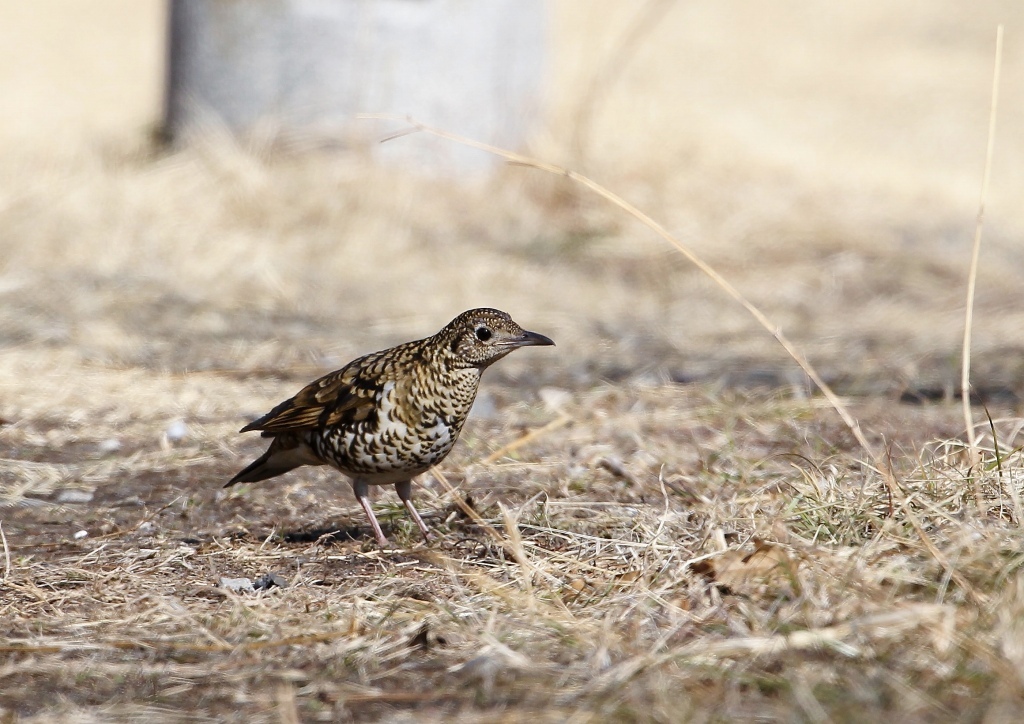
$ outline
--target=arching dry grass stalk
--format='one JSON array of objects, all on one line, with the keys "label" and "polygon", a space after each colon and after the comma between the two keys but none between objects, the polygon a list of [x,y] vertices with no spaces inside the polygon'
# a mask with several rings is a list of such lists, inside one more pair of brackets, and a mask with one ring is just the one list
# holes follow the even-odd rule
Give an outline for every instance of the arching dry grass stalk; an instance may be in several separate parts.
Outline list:
[{"label": "arching dry grass stalk", "polygon": [[730,282],[661,224],[622,197],[595,181],[573,170],[430,126],[410,117],[391,114],[363,114],[361,118],[406,122],[410,129],[389,136],[385,141],[392,140],[416,132],[425,133],[502,157],[512,163],[536,169],[567,178],[583,186],[621,209],[641,222],[674,247],[732,298],[747,310],[763,328],[771,334],[821,391],[851,431],[878,471],[888,478],[892,477],[887,462],[867,439],[858,422],[850,412],[848,407],[824,380],[806,357],[786,336],[778,325],[772,322],[766,314],[749,300]]}]

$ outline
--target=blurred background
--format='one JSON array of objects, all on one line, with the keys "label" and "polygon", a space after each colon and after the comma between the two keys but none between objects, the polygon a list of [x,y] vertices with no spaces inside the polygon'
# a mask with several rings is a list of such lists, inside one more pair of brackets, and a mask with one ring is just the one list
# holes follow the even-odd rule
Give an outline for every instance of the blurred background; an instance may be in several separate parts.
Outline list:
[{"label": "blurred background", "polygon": [[[629,379],[803,388],[804,380],[774,341],[741,309],[646,228],[571,182],[529,168],[474,162],[463,170],[371,151],[395,126],[363,119],[362,144],[284,131],[271,123],[234,135],[227,120],[206,116],[182,142],[163,145],[169,10],[164,0],[0,0],[0,361],[9,414],[29,376],[63,379],[84,369],[267,372],[286,369],[301,377],[373,349],[433,332],[466,307],[497,306],[559,342],[559,357],[513,356],[493,379],[532,389],[543,384],[576,387]],[[715,266],[782,328],[842,392],[918,399],[949,396],[957,382],[966,282],[982,177],[997,23],[1007,25],[999,119],[979,278],[975,330],[975,384],[987,394],[1015,402],[1024,394],[1021,281],[1024,276],[1024,42],[1024,4],[1009,0],[810,4],[802,2],[548,0],[537,5],[536,37],[537,102],[515,106],[519,150],[588,175],[640,207]],[[472,132],[474,120],[504,118],[487,94],[468,92],[443,114],[422,102],[411,109],[422,122]],[[373,106],[371,94],[358,112],[401,111]],[[442,81],[423,71],[414,86]]]}]

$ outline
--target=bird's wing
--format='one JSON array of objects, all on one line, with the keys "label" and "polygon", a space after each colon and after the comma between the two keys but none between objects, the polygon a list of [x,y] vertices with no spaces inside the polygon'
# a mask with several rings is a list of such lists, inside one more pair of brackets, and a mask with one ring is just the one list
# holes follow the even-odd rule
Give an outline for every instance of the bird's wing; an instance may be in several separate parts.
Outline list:
[{"label": "bird's wing", "polygon": [[381,370],[373,354],[353,362],[341,369],[326,375],[309,384],[294,396],[278,405],[267,414],[242,428],[241,432],[260,430],[267,436],[293,430],[323,428],[357,422],[367,419],[377,406],[377,397],[382,387]]}]

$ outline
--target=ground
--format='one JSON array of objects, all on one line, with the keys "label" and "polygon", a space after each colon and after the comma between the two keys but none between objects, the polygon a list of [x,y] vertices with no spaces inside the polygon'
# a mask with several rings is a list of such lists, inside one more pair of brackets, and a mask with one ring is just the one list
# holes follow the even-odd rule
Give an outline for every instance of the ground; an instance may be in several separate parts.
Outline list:
[{"label": "ground", "polygon": [[[422,510],[440,537],[425,546],[391,493],[376,502],[397,550],[380,552],[350,494],[334,474],[318,471],[226,492],[221,485],[261,444],[233,436],[240,417],[225,404],[248,396],[253,381],[199,374],[166,378],[163,394],[194,395],[208,407],[181,441],[129,419],[116,429],[84,416],[55,426],[43,420],[10,421],[5,437],[5,470],[20,472],[17,489],[6,491],[4,527],[10,564],[4,583],[6,716],[50,713],[78,719],[140,716],[308,720],[393,718],[499,720],[504,718],[666,720],[685,718],[866,718],[889,713],[905,719],[985,718],[1020,705],[1016,668],[1022,639],[1019,510],[996,474],[966,478],[962,444],[923,445],[907,460],[923,429],[947,439],[961,424],[956,406],[860,402],[852,406],[863,425],[885,436],[900,467],[891,488],[862,462],[863,453],[821,399],[666,385],[606,385],[573,394],[546,390],[546,405],[500,399],[500,416],[471,420],[463,446],[417,490]],[[256,591],[226,588],[226,580],[270,575],[284,584]],[[95,394],[123,381],[123,372],[97,372],[87,381]],[[1020,453],[1003,454],[1007,475],[1019,474]],[[287,382],[260,378],[255,385],[287,388]]]},{"label": "ground", "polygon": [[[810,12],[804,3],[605,3],[601,13],[567,0],[553,3],[550,111],[527,152],[591,176],[647,213],[714,267],[805,355],[838,396],[830,401],[752,315],[649,228],[570,180],[514,165],[485,178],[438,180],[337,149],[288,148],[215,134],[184,149],[153,144],[159,52],[115,43],[126,6],[109,0],[81,34],[73,12],[6,16],[4,51],[35,60],[19,76],[6,62],[0,84],[19,109],[0,124],[0,721],[443,721],[672,721],[783,720],[1014,721],[1024,701],[1024,506],[1021,204],[1022,135],[1008,120],[1020,116],[1024,57],[1012,39],[1022,16],[1016,3],[865,3]],[[424,545],[391,490],[379,490],[374,505],[396,549],[379,551],[343,478],[310,467],[269,482],[223,489],[224,482],[263,450],[259,436],[236,431],[314,378],[360,354],[432,333],[467,307],[505,308],[523,326],[553,337],[557,348],[520,350],[488,371],[474,414],[452,456],[417,482],[416,501],[438,537]],[[996,21],[1008,23],[1001,119],[987,204],[971,346],[973,448],[959,394],[968,273],[985,149]],[[158,38],[159,4],[133,3],[136,37]],[[104,57],[75,47],[107,40],[115,62],[80,77]],[[39,32],[57,45],[28,43]]]}]

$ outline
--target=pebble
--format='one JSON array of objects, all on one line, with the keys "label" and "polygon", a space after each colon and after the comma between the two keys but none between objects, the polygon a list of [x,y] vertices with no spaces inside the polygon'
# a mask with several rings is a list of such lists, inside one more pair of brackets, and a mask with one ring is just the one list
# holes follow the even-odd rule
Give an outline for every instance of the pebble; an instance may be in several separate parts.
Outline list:
[{"label": "pebble", "polygon": [[277,573],[270,572],[262,575],[257,578],[252,586],[257,590],[266,590],[276,586],[283,588],[289,586],[287,579]]},{"label": "pebble", "polygon": [[164,433],[167,440],[171,442],[178,442],[189,436],[189,429],[185,422],[179,419],[174,421],[169,424]]},{"label": "pebble", "polygon": [[85,503],[89,502],[93,499],[94,495],[93,491],[73,489],[65,489],[58,493],[56,501],[59,503]]},{"label": "pebble", "polygon": [[255,591],[253,581],[248,578],[234,578],[220,577],[219,584],[220,587],[234,592],[247,591]]},{"label": "pebble", "polygon": [[570,404],[572,400],[572,393],[564,389],[553,387],[544,387],[539,390],[538,394],[546,408],[552,412],[562,412],[564,408]]},{"label": "pebble", "polygon": [[97,447],[99,452],[105,454],[109,454],[117,452],[122,448],[122,444],[120,440],[116,438],[109,438],[98,443]]},{"label": "pebble", "polygon": [[79,530],[72,536],[76,540],[81,540],[85,538],[89,535],[88,531],[84,530]]}]

